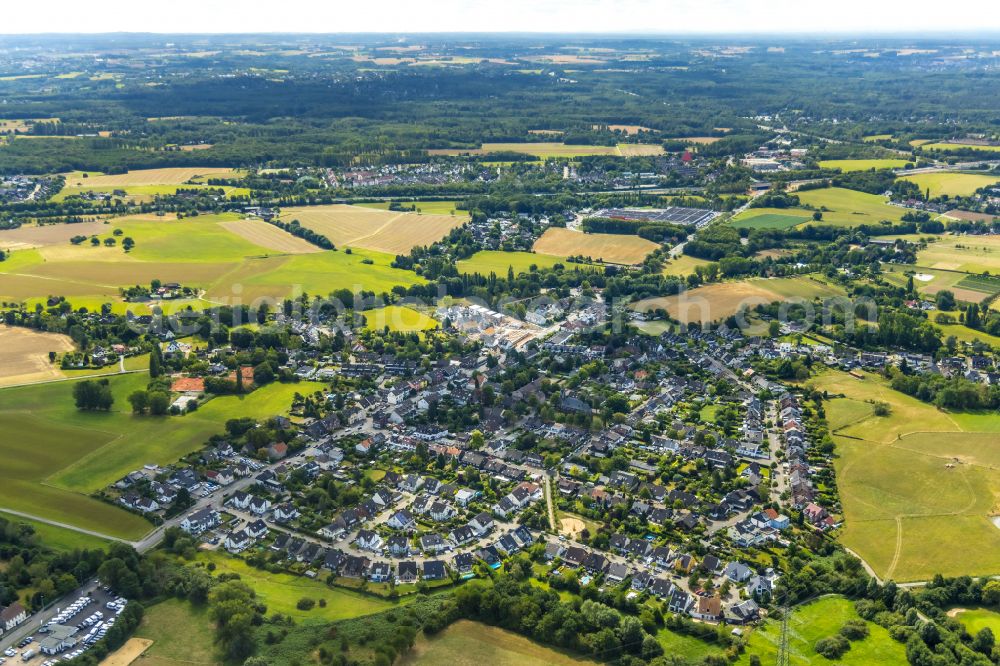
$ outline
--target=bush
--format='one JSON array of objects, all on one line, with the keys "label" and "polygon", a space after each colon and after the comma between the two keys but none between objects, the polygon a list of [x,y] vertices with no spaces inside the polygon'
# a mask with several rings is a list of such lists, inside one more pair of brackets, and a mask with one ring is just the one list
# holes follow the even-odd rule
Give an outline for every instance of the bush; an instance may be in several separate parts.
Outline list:
[{"label": "bush", "polygon": [[829,659],[838,659],[850,649],[850,644],[848,640],[839,634],[821,639],[815,644],[814,648],[817,653]]},{"label": "bush", "polygon": [[861,620],[850,620],[840,629],[840,635],[851,641],[857,641],[866,638],[869,634],[869,629],[866,623]]},{"label": "bush", "polygon": [[314,599],[306,597],[299,599],[296,605],[297,609],[304,611],[312,610],[316,603]]}]

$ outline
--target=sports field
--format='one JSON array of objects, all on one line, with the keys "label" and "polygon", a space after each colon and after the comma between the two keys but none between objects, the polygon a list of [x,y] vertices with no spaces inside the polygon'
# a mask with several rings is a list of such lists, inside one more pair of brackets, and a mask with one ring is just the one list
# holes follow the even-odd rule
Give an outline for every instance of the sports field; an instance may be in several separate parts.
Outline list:
[{"label": "sports field", "polygon": [[[835,464],[845,520],[842,542],[866,560],[881,577],[902,581],[928,580],[934,575],[984,575],[1000,573],[1000,529],[989,520],[996,511],[995,497],[1000,490],[1000,442],[995,435],[1000,428],[996,415],[948,413],[889,388],[885,380],[868,372],[862,381],[840,371],[826,370],[809,383],[835,396],[825,408],[837,447]],[[886,402],[891,410],[887,416],[875,416],[871,401]]]},{"label": "sports field", "polygon": [[905,209],[886,204],[884,197],[842,188],[826,188],[822,189],[795,192],[802,203],[811,205],[817,209],[827,208],[823,212],[823,220],[818,224],[832,224],[838,226],[857,226],[863,224],[877,224],[884,219],[894,222],[900,221]]},{"label": "sports field", "polygon": [[[860,619],[851,601],[840,596],[827,596],[795,608],[789,618],[787,639],[789,663],[799,665],[819,665],[832,663],[827,659],[814,650],[815,643],[822,638],[837,634],[847,621]],[[873,623],[865,622],[870,632],[868,637],[851,643],[851,647],[836,663],[848,666],[892,666],[906,663],[905,644],[893,640],[886,629]],[[750,633],[746,650],[737,663],[743,665],[749,664],[752,656],[757,656],[763,664],[777,663],[783,624],[777,620],[767,620]]]},{"label": "sports field", "polygon": [[495,627],[467,620],[459,620],[432,637],[421,636],[410,651],[404,654],[397,663],[401,666],[428,666],[440,664],[450,664],[456,666],[480,666],[487,664],[494,666],[571,666],[577,664],[595,664],[596,662],[540,645],[523,636]]},{"label": "sports field", "polygon": [[957,150],[963,150],[970,149],[985,152],[1000,152],[1000,146],[987,146],[970,144],[952,143],[942,143],[938,142],[926,143],[920,144],[920,148],[925,151],[941,151],[945,152]]},{"label": "sports field", "polygon": [[810,301],[815,298],[825,298],[843,295],[843,290],[826,282],[817,276],[802,275],[793,277],[764,279],[757,278],[736,282],[714,283],[692,289],[677,295],[644,299],[629,306],[635,311],[644,312],[653,309],[665,309],[672,319],[685,323],[694,321],[707,322],[720,320],[735,314],[744,306],[749,309],[757,305],[775,302],[802,300]]},{"label": "sports field", "polygon": [[226,420],[248,414],[264,417],[288,412],[294,392],[308,392],[312,384],[271,384],[245,396],[227,396],[213,399],[196,412],[180,417],[138,417],[131,415],[126,396],[146,386],[149,378],[143,373],[110,377],[116,406],[109,413],[82,413],[74,408],[71,382],[44,383],[27,387],[0,389],[0,431],[6,434],[0,442],[0,452],[8,462],[0,468],[0,506],[123,538],[136,539],[150,529],[150,524],[138,516],[87,496],[148,463],[167,464],[204,445],[210,435],[222,432]]},{"label": "sports field", "polygon": [[742,227],[754,229],[786,229],[810,221],[812,217],[812,212],[799,209],[755,208],[751,208],[739,214],[730,220],[729,224],[738,228]]},{"label": "sports field", "polygon": [[985,608],[955,608],[948,611],[948,616],[957,618],[966,628],[969,633],[974,636],[983,629],[988,628],[996,635],[1000,634],[1000,614],[996,610],[992,610]]},{"label": "sports field", "polygon": [[75,347],[71,339],[64,335],[42,332],[20,327],[10,327],[0,324],[0,386],[4,386],[56,378],[63,376],[57,364],[50,363],[48,356],[50,352],[62,353],[72,351]]},{"label": "sports field", "polygon": [[543,159],[552,158],[567,158],[597,155],[605,155],[631,157],[658,155],[664,153],[660,144],[620,144],[613,146],[570,145],[559,142],[522,143],[512,142],[510,143],[485,143],[478,149],[432,149],[427,152],[432,155],[486,155],[491,153],[512,152],[527,154]]},{"label": "sports field", "polygon": [[509,269],[513,269],[514,273],[518,274],[530,271],[532,266],[542,269],[552,267],[558,263],[571,268],[580,264],[568,264],[563,257],[530,252],[480,251],[468,258],[457,262],[457,269],[462,273],[488,275],[492,273],[505,277]]},{"label": "sports field", "polygon": [[876,170],[887,169],[901,169],[910,161],[902,159],[842,159],[840,160],[824,160],[819,162],[820,168],[839,169],[843,172]]},{"label": "sports field", "polygon": [[902,176],[903,180],[913,182],[919,186],[921,193],[929,189],[931,197],[946,195],[954,197],[972,195],[977,189],[1000,183],[1000,176],[977,173],[965,173],[946,171],[931,173],[926,173]]},{"label": "sports field", "polygon": [[406,254],[414,247],[429,245],[445,237],[451,230],[460,226],[466,221],[464,217],[447,214],[430,214],[404,213],[357,206],[339,205],[292,208],[283,210],[281,218],[285,223],[297,219],[301,225],[325,236],[338,248],[361,248],[393,254]]},{"label": "sports field", "polygon": [[550,226],[534,244],[533,250],[539,253],[566,257],[579,256],[606,263],[632,265],[641,263],[647,255],[660,246],[656,243],[637,236],[612,234],[591,234]]}]

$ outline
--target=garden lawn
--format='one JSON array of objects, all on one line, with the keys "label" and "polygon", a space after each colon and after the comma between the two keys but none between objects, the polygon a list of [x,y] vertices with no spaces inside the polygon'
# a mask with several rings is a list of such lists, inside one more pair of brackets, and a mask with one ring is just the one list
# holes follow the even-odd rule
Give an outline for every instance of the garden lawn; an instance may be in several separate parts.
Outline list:
[{"label": "garden lawn", "polygon": [[[838,633],[847,621],[859,619],[851,601],[838,596],[825,597],[794,609],[788,623],[788,645],[789,663],[797,665],[824,665],[832,663],[812,649],[818,640]],[[836,663],[846,666],[893,666],[906,663],[905,646],[893,640],[884,628],[869,622],[870,636],[851,643],[851,647]],[[751,655],[757,655],[764,664],[776,663],[781,637],[781,623],[776,620],[767,620],[750,634],[746,651],[737,663],[744,665],[749,664]]]}]

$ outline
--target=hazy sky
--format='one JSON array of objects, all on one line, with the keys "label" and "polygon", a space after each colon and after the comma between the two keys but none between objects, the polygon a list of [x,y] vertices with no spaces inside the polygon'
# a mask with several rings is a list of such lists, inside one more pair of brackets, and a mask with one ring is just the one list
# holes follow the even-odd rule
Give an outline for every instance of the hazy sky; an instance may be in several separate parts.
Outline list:
[{"label": "hazy sky", "polygon": [[676,34],[690,32],[923,32],[1000,30],[1000,11],[997,0],[950,0],[945,6],[925,0],[368,0],[172,0],[161,4],[143,0],[46,0],[38,7],[12,0],[12,6],[3,12],[0,33],[73,32],[414,32],[632,32]]}]

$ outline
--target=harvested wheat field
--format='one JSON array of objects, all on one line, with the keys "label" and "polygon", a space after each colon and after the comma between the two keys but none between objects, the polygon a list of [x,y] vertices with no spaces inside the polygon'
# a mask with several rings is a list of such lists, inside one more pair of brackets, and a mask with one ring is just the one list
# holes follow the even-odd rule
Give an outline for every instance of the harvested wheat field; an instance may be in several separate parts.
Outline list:
[{"label": "harvested wheat field", "polygon": [[533,250],[538,253],[562,257],[581,256],[608,263],[631,265],[641,263],[647,255],[660,246],[655,243],[638,236],[611,234],[589,234],[562,228],[551,227],[534,243]]},{"label": "harvested wheat field", "polygon": [[180,185],[187,182],[196,177],[225,177],[233,174],[234,170],[229,168],[213,167],[176,167],[170,168],[137,170],[115,175],[89,174],[85,179],[82,172],[75,172],[66,174],[66,187],[87,187],[91,188],[108,187],[142,186],[163,185]]},{"label": "harvested wheat field", "polygon": [[40,226],[24,226],[19,228],[0,231],[0,249],[7,250],[27,249],[67,243],[72,237],[80,235],[89,236],[102,233],[108,229],[102,221],[71,224],[56,224]]},{"label": "harvested wheat field", "polygon": [[641,312],[663,308],[672,319],[685,323],[718,321],[737,313],[745,305],[748,309],[760,304],[769,304],[773,302],[795,302],[843,296],[843,291],[838,287],[804,275],[786,278],[756,279],[738,282],[714,283],[683,292],[678,295],[650,298],[637,302],[631,306],[633,310]]},{"label": "harvested wheat field", "polygon": [[100,666],[128,666],[138,659],[153,643],[153,640],[138,638],[131,638],[119,649],[101,661]]},{"label": "harvested wheat field", "polygon": [[220,224],[223,228],[243,238],[256,245],[283,253],[294,254],[305,254],[323,251],[322,249],[269,223],[255,219],[221,222]]},{"label": "harvested wheat field", "polygon": [[446,215],[405,213],[345,205],[331,205],[285,209],[280,218],[286,223],[296,219],[305,227],[325,236],[337,247],[355,247],[393,254],[408,253],[413,247],[429,245],[445,237],[451,230],[460,226],[466,221],[465,217]]},{"label": "harvested wheat field", "polygon": [[49,352],[66,352],[75,349],[70,337],[58,334],[44,333],[24,328],[0,326],[0,386],[40,381],[62,377],[59,367],[50,363],[48,357]]}]

